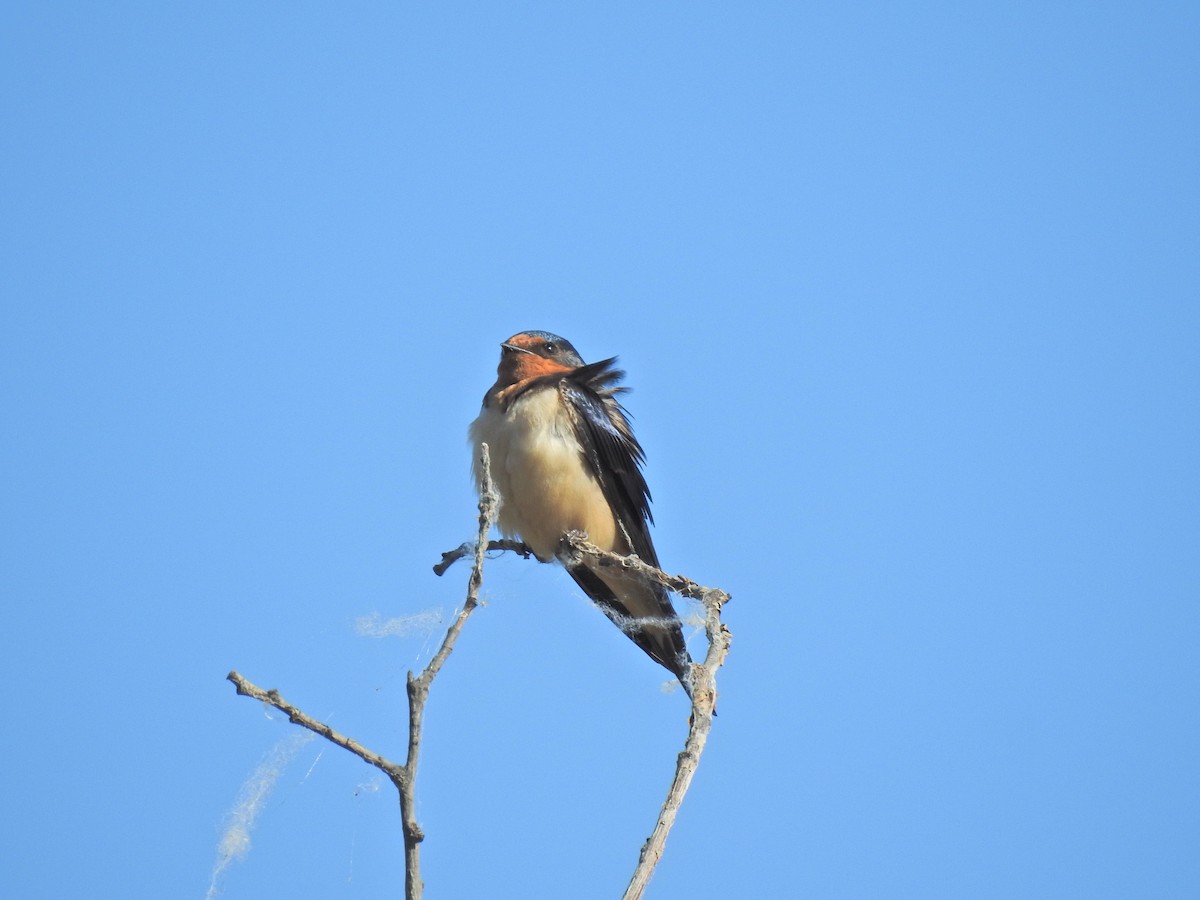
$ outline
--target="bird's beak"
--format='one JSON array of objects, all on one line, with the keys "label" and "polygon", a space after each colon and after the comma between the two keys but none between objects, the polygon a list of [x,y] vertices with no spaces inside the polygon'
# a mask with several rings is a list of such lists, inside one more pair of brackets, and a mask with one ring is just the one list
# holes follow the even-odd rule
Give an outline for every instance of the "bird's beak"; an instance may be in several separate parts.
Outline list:
[{"label": "bird's beak", "polygon": [[526,349],[507,342],[502,342],[501,346],[504,352],[521,352],[528,353],[533,352]]}]

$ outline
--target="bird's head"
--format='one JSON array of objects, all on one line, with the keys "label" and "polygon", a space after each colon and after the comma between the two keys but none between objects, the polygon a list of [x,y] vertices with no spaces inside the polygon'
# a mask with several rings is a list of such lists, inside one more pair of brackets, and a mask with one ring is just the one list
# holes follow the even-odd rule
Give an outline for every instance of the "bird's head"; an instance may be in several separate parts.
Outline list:
[{"label": "bird's head", "polygon": [[583,365],[583,360],[572,344],[564,338],[546,331],[525,331],[512,336],[501,344],[502,351],[498,371],[501,381],[512,384],[533,377],[571,370]]}]

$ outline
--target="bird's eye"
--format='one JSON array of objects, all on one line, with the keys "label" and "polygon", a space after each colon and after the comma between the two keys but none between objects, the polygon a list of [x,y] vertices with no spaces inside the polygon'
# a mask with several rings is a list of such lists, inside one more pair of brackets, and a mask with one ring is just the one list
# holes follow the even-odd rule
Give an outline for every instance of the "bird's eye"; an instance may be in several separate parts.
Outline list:
[{"label": "bird's eye", "polygon": [[546,342],[544,345],[544,349],[546,353],[550,354],[554,354],[557,350],[557,346],[552,342]]}]

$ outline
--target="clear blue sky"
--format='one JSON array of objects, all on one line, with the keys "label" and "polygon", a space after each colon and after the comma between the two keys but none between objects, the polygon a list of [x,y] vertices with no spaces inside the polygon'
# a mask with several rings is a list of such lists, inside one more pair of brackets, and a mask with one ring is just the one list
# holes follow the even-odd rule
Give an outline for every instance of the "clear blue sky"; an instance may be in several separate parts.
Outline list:
[{"label": "clear blue sky", "polygon": [[[665,567],[734,593],[726,618],[735,634],[716,729],[650,897],[1198,897],[1200,876],[1200,11],[1190,3],[998,4],[214,4],[8,4],[0,14],[3,513],[0,536],[3,804],[1,879],[11,897],[204,897],[227,814],[261,760],[293,731],[222,680],[233,667],[388,756],[403,754],[404,671],[425,665],[442,625],[382,639],[357,633],[360,616],[448,618],[463,596],[466,569],[437,580],[429,566],[473,531],[467,433],[506,336],[535,327],[568,336],[588,360],[620,354],[655,501],[656,541]],[[687,724],[685,699],[659,690],[665,674],[610,626],[560,569],[504,558],[486,571],[486,600],[432,693],[419,792],[430,897],[616,897],[651,826]],[[294,750],[255,822],[251,851],[218,880],[224,898],[394,896],[402,880],[399,823],[391,788],[347,754],[316,740]]]}]

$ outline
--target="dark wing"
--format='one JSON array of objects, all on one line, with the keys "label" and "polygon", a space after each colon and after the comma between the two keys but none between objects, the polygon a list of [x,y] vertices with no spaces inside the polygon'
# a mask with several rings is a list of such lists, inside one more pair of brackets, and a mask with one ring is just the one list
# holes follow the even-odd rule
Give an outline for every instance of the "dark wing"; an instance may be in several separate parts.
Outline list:
[{"label": "dark wing", "polygon": [[[579,367],[563,377],[558,385],[574,424],[576,435],[589,468],[597,478],[630,551],[657,568],[660,564],[649,533],[651,495],[641,470],[645,454],[633,434],[624,411],[614,396],[621,388],[615,387],[625,373],[613,367],[615,358]],[[678,619],[664,587],[584,563],[569,569],[576,582],[627,635],[655,660],[676,675],[690,695],[690,661]]]},{"label": "dark wing", "polygon": [[624,372],[613,367],[617,359],[611,358],[574,369],[560,381],[560,389],[574,420],[577,436],[590,469],[597,478],[621,528],[625,532],[631,551],[656,568],[659,564],[647,525],[653,522],[650,491],[641,470],[644,459],[644,451],[632,432],[623,408],[615,398],[615,394],[626,389],[614,386],[624,377]]}]

